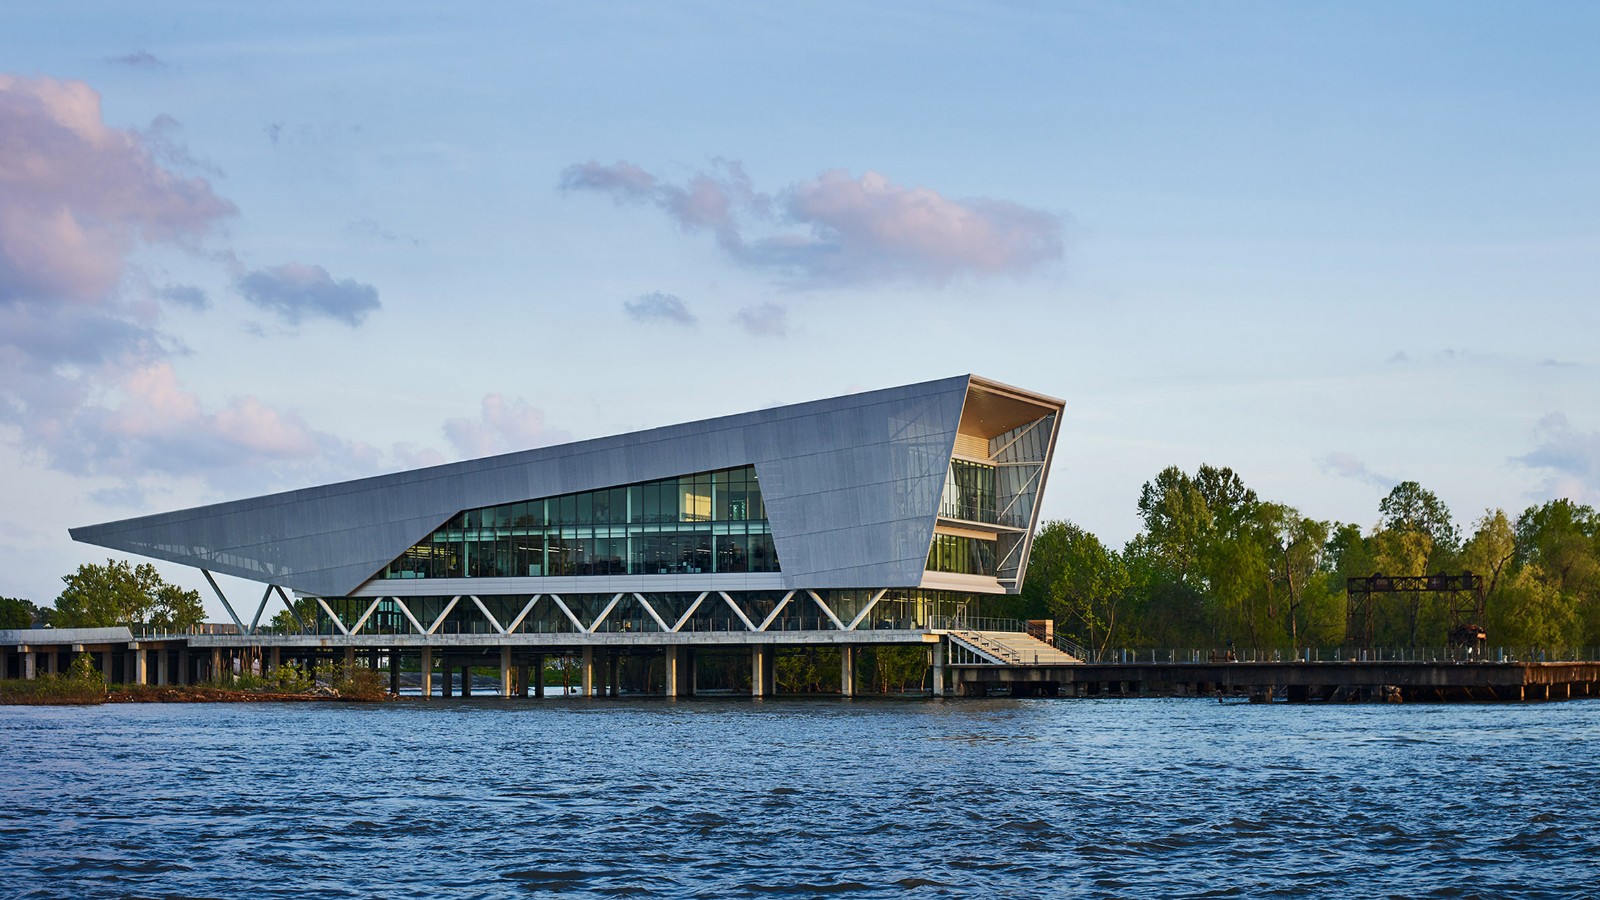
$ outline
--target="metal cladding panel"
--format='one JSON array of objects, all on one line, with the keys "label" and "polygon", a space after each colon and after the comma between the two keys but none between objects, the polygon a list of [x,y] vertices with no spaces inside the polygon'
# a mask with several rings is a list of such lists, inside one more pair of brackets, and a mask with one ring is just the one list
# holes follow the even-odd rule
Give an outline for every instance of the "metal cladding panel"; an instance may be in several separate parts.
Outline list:
[{"label": "metal cladding panel", "polygon": [[327,596],[348,595],[457,511],[752,464],[756,465],[785,585],[797,588],[910,587],[922,578],[938,503],[970,376],[959,377],[392,474],[70,530],[75,540]]}]

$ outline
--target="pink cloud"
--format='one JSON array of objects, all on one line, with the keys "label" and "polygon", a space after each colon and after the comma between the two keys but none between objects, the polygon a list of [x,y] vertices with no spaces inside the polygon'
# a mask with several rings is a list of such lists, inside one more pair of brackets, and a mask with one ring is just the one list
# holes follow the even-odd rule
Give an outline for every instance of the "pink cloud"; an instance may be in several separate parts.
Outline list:
[{"label": "pink cloud", "polygon": [[182,176],[158,163],[146,138],[135,131],[110,127],[103,122],[99,94],[84,82],[0,75],[0,205],[0,300],[37,299],[100,302],[117,286],[129,253],[140,242],[184,242],[204,237],[220,220],[238,212],[232,203],[216,195],[204,178]]},{"label": "pink cloud", "polygon": [[755,191],[739,163],[720,160],[711,173],[697,173],[683,185],[671,184],[631,163],[621,162],[608,166],[592,161],[565,169],[561,181],[563,189],[607,193],[620,203],[653,205],[663,211],[686,233],[711,232],[723,250],[746,267],[772,270],[803,284],[853,284],[896,281],[943,284],[956,279],[1026,274],[1063,257],[1062,223],[1058,215],[991,198],[952,199],[928,187],[907,187],[871,170],[857,178],[842,170],[831,170],[770,195]]},{"label": "pink cloud", "polygon": [[499,394],[490,394],[483,398],[478,419],[456,418],[447,420],[443,426],[447,439],[463,457],[479,457],[549,445],[571,440],[571,434],[565,431],[547,428],[544,411],[516,398],[508,399]]}]

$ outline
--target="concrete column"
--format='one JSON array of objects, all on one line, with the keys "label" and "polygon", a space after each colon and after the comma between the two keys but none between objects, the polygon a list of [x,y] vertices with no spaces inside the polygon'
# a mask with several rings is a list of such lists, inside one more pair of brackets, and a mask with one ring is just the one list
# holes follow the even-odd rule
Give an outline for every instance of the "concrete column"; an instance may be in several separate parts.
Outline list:
[{"label": "concrete column", "polygon": [[432,698],[432,670],[433,658],[431,648],[425,647],[421,651],[420,667],[421,671],[421,693],[424,698]]},{"label": "concrete column", "polygon": [[945,689],[945,644],[942,637],[935,645],[933,649],[932,682],[932,695],[936,697],[944,697]]},{"label": "concrete column", "polygon": [[680,676],[679,671],[679,655],[680,651],[678,645],[670,645],[665,648],[664,672],[665,692],[668,699],[677,699]]},{"label": "concrete column", "polygon": [[188,685],[191,680],[191,663],[187,641],[178,651],[178,667],[176,683],[180,685]]},{"label": "concrete column", "polygon": [[680,696],[695,696],[698,684],[697,653],[693,647],[685,647],[683,651],[683,658],[681,662],[684,676],[680,691]]},{"label": "concrete column", "polygon": [[455,671],[448,657],[441,659],[442,681],[442,697],[447,698],[452,697]]},{"label": "concrete column", "polygon": [[400,689],[400,677],[401,655],[397,650],[391,649],[388,655],[390,682],[390,693],[398,697]]},{"label": "concrete column", "polygon": [[590,697],[594,695],[594,671],[593,648],[587,646],[583,648],[580,667],[581,683],[581,696]]},{"label": "concrete column", "polygon": [[58,652],[57,648],[53,647],[43,654],[44,671],[48,674],[56,674],[58,669]]},{"label": "concrete column", "polygon": [[348,644],[344,649],[344,671],[347,678],[349,674],[355,668],[355,648]]},{"label": "concrete column", "polygon": [[37,676],[37,655],[35,651],[27,650],[22,653],[21,658],[21,670],[19,673],[23,680],[34,680]]},{"label": "concrete column", "polygon": [[472,696],[472,678],[471,667],[470,664],[461,666],[461,695],[463,698]]},{"label": "concrete column", "polygon": [[[531,674],[534,696],[542,699],[545,695],[545,682],[546,658],[544,654],[534,654]],[[527,687],[526,681],[523,688]]]},{"label": "concrete column", "polygon": [[517,667],[516,676],[516,693],[519,698],[528,698],[530,691],[530,678],[531,666],[527,664],[522,664]]},{"label": "concrete column", "polygon": [[281,665],[281,648],[275,645],[270,649],[269,664],[268,672],[276,672]]},{"label": "concrete column", "polygon": [[771,647],[767,645],[755,645],[752,649],[751,695],[756,698],[766,697],[772,694],[770,657],[772,653]]},{"label": "concrete column", "polygon": [[148,660],[148,650],[142,647],[135,651],[135,672],[134,683],[144,685],[149,683]]},{"label": "concrete column", "polygon": [[511,662],[511,648],[503,645],[500,649],[499,667],[500,671],[500,696],[505,699],[509,699],[512,693],[513,685],[513,668]]},{"label": "concrete column", "polygon": [[154,673],[155,683],[159,686],[167,686],[168,682],[168,651],[163,647],[154,650]]},{"label": "concrete column", "polygon": [[607,691],[606,696],[613,698],[620,697],[620,654],[611,651],[607,656]]},{"label": "concrete column", "polygon": [[209,675],[209,680],[221,682],[224,674],[223,669],[222,656],[222,652],[220,648],[213,648],[212,655],[211,667]]},{"label": "concrete column", "polygon": [[855,697],[855,648],[845,645],[840,647],[841,655],[840,692],[843,697]]}]

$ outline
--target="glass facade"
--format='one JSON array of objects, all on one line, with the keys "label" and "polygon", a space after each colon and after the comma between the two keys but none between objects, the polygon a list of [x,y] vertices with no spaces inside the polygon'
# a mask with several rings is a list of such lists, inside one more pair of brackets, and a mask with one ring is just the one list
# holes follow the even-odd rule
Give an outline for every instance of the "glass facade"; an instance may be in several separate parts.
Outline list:
[{"label": "glass facade", "polygon": [[644,574],[778,572],[779,567],[754,466],[748,466],[460,512],[391,563],[380,576],[386,578],[458,578]]},{"label": "glass facade", "polygon": [[934,534],[926,568],[929,571],[992,576],[996,574],[996,541],[955,535]]},{"label": "glass facade", "polygon": [[996,468],[992,466],[953,458],[950,464],[938,514],[943,517],[992,524],[997,521],[996,498]]}]

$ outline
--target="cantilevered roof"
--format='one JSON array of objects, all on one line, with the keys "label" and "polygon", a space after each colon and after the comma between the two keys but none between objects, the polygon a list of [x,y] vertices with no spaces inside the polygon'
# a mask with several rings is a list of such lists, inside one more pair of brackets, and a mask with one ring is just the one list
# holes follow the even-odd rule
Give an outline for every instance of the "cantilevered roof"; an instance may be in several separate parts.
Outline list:
[{"label": "cantilevered roof", "polygon": [[917,586],[922,576],[943,484],[970,386],[983,406],[973,412],[985,433],[1013,428],[1020,416],[1060,410],[1060,401],[964,375],[958,377],[466,461],[73,529],[74,540],[326,596],[349,595],[409,547],[461,510],[753,464],[760,480],[784,581],[790,587]]}]

